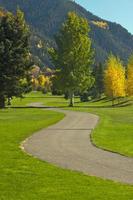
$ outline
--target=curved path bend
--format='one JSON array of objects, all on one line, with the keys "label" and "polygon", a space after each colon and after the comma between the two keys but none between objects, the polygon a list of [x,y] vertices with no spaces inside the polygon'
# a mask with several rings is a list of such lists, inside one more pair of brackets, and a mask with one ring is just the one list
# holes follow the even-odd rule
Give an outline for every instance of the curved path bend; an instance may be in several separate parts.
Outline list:
[{"label": "curved path bend", "polygon": [[[133,184],[133,159],[131,158],[125,157],[118,154],[105,151],[97,148],[91,143],[90,136],[91,132],[95,127],[98,121],[98,117],[95,115],[87,113],[68,111],[57,109],[53,109],[60,112],[65,113],[65,118],[56,124],[51,126],[36,133],[29,138],[23,142],[22,147],[26,152],[40,159],[56,165],[66,169],[76,170],[84,173],[90,175],[121,182],[131,184]],[[42,106],[36,103],[31,105],[35,106]]]}]

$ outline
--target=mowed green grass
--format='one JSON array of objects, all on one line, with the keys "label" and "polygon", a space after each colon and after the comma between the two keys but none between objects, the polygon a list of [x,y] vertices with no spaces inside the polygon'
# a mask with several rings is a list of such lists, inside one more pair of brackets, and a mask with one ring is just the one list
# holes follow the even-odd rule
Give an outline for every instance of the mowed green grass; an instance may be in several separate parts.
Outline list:
[{"label": "mowed green grass", "polygon": [[92,112],[90,109],[90,113],[91,112],[95,113],[100,116],[100,121],[97,127],[94,131],[92,135],[93,144],[94,142],[97,146],[102,148],[108,150],[119,153],[126,156],[133,157],[133,106],[129,106],[129,107],[118,108],[106,109],[105,108],[100,111],[101,110],[96,110],[92,109]]},{"label": "mowed green grass", "polygon": [[[80,111],[93,113],[99,116],[99,122],[97,126],[94,130],[91,136],[92,140],[92,141],[96,146],[106,150],[119,153],[126,156],[133,157],[133,105],[128,105],[124,104],[120,106],[116,107],[111,107],[111,102],[107,102],[106,100],[102,100],[98,102],[78,103],[76,105],[77,107],[73,109]],[[128,102],[132,104],[132,101]]]},{"label": "mowed green grass", "polygon": [[[71,109],[74,110],[93,113],[99,116],[100,118],[99,123],[94,131],[93,130],[92,139],[93,143],[97,146],[104,149],[122,154],[123,155],[133,157],[133,105],[131,100],[128,102],[122,103],[118,106],[114,107],[111,106],[112,102],[105,99],[104,99],[100,101],[94,102],[81,103],[77,97],[75,100],[75,107]],[[48,96],[49,95],[45,96],[43,94],[39,93],[30,93],[27,98],[26,98],[22,101],[17,100],[16,104],[21,105],[23,102],[25,105],[33,101],[39,102],[43,102],[44,105],[60,107],[64,109],[70,109],[68,106],[68,101],[63,98],[64,97],[54,96],[56,97]],[[131,105],[127,105],[130,104],[131,102]]]},{"label": "mowed green grass", "polygon": [[[94,177],[83,175],[82,173],[74,172],[68,170],[64,170],[57,167],[44,162],[30,156],[21,151],[20,147],[20,143],[26,138],[38,130],[56,122],[64,117],[64,115],[60,113],[53,112],[40,109],[27,109],[21,108],[19,109],[10,109],[0,110],[0,200],[117,200],[132,200],[133,196],[133,186],[126,185],[109,181]],[[36,100],[30,100],[25,99],[24,104],[31,102],[39,100],[35,98]],[[20,102],[19,100],[15,100],[16,104]],[[23,104],[21,101],[21,107]]]}]

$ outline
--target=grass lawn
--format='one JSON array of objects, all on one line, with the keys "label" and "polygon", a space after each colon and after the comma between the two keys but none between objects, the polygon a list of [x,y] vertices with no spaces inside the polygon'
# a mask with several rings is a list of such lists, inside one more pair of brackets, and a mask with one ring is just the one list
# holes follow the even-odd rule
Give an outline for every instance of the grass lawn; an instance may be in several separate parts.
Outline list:
[{"label": "grass lawn", "polygon": [[126,156],[133,157],[133,105],[126,106],[122,107],[113,107],[115,108],[110,107],[111,103],[112,102],[107,102],[103,99],[102,101],[90,103],[76,103],[77,107],[74,109],[80,111],[93,113],[99,116],[100,118],[98,126],[94,129],[92,136],[92,140],[95,145],[103,149],[119,153]]},{"label": "grass lawn", "polygon": [[[126,185],[109,181],[94,177],[87,176],[80,173],[70,171],[61,169],[55,166],[53,166],[45,162],[40,161],[34,158],[23,153],[19,147],[21,142],[35,131],[54,123],[63,118],[64,114],[57,114],[56,112],[48,111],[40,109],[27,109],[22,108],[18,109],[12,109],[0,110],[0,200],[133,200],[133,186]],[[56,99],[48,98],[43,99],[39,98],[27,98],[20,102],[19,100],[15,100],[14,104],[25,105],[30,102],[41,102],[48,103],[52,104],[52,99],[55,103],[56,100],[63,101],[63,99],[55,98]],[[84,110],[90,111],[90,108],[81,108]],[[94,136],[99,129],[97,128]],[[92,107],[91,111],[95,112]],[[31,94],[32,97],[35,94]]]},{"label": "grass lawn", "polygon": [[[127,104],[122,104],[123,107],[111,107],[111,102],[104,99],[100,101],[94,102],[80,103],[79,99],[77,97],[75,100],[75,108],[71,108],[74,110],[93,113],[98,115],[101,118],[97,127],[94,131],[92,135],[92,139],[94,144],[101,148],[122,154],[128,156],[133,157],[133,105],[125,106],[123,106]],[[71,109],[67,107],[68,103],[63,97],[59,97],[45,96],[40,93],[30,93],[26,99],[22,100],[18,100],[14,103],[20,105],[25,104],[25,105],[31,102],[43,102],[44,105],[62,107],[65,109]]]}]

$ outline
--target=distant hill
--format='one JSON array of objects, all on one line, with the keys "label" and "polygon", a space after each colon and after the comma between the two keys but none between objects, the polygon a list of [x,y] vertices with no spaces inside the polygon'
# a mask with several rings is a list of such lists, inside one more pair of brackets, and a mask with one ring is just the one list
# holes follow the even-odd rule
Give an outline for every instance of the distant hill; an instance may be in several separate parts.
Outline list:
[{"label": "distant hill", "polygon": [[0,0],[0,6],[6,9],[11,11],[15,11],[17,7],[21,8],[25,13],[26,19],[31,27],[32,32],[31,47],[32,51],[35,56],[35,61],[47,65],[51,65],[51,64],[48,58],[47,51],[48,46],[54,45],[54,36],[58,31],[61,25],[64,21],[68,12],[71,11],[76,11],[80,15],[88,19],[91,26],[91,35],[93,42],[93,47],[95,48],[96,56],[96,62],[104,62],[108,54],[111,52],[114,54],[119,56],[126,62],[128,57],[133,51],[133,36],[124,28],[121,25],[104,20],[96,16],[89,12],[79,5],[69,0],[15,0],[11,1],[7,0]]}]

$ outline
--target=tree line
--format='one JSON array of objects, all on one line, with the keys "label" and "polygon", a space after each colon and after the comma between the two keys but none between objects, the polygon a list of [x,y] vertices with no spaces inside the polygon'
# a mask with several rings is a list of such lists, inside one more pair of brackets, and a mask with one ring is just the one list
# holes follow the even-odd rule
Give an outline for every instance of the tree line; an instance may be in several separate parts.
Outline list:
[{"label": "tree line", "polygon": [[66,20],[63,24],[59,32],[55,37],[56,44],[54,48],[48,49],[49,55],[55,68],[51,78],[47,77],[43,71],[39,71],[37,77],[34,71],[34,64],[29,46],[30,34],[29,26],[26,23],[23,12],[18,9],[15,14],[8,12],[4,12],[0,18],[0,107],[3,108],[8,99],[8,104],[13,96],[20,97],[25,93],[30,91],[32,89],[40,89],[47,92],[52,90],[53,94],[56,91],[60,91],[61,94],[65,94],[66,97],[70,99],[70,106],[74,106],[74,98],[75,94],[81,95],[81,100],[84,101],[90,96],[94,98],[98,97],[100,98],[103,94],[112,99],[112,101],[117,98],[133,95],[133,55],[129,60],[127,67],[124,67],[122,62],[118,57],[110,54],[104,66],[101,64],[95,65],[94,57],[95,51],[92,47],[93,42],[89,36],[90,31],[90,27],[87,20],[79,16],[73,12],[68,13],[68,16]]},{"label": "tree line", "polygon": [[110,99],[112,100],[112,104],[116,98],[119,101],[120,98],[129,97],[133,96],[133,55],[130,56],[128,62],[126,66],[123,63],[120,59],[120,58],[111,54],[110,54],[104,65],[100,64],[95,67],[93,71],[93,75],[95,79],[95,82],[93,86],[90,91],[90,95],[95,98],[100,98],[104,95],[105,95]]},{"label": "tree line", "polygon": [[122,61],[118,57],[111,54],[108,58],[104,66],[101,64],[94,66],[94,51],[92,48],[92,41],[90,37],[88,37],[90,30],[90,28],[87,20],[83,18],[78,16],[74,13],[70,12],[66,21],[63,25],[59,33],[55,38],[56,43],[57,47],[50,49],[51,60],[56,68],[56,73],[53,82],[56,88],[57,88],[67,95],[70,100],[70,106],[74,106],[74,94],[80,94],[82,102],[83,101],[87,100],[88,96],[90,96],[94,98],[99,97],[104,94],[112,100],[112,102],[117,98],[133,95],[133,55],[129,60],[128,66],[127,68],[123,66]]},{"label": "tree line", "polygon": [[110,55],[108,59],[106,64],[106,68],[104,74],[104,83],[105,93],[108,97],[112,99],[112,103],[117,97],[118,101],[120,97],[131,96],[133,96],[133,54],[129,59],[127,67],[124,67],[121,60],[119,58],[112,55]]}]

